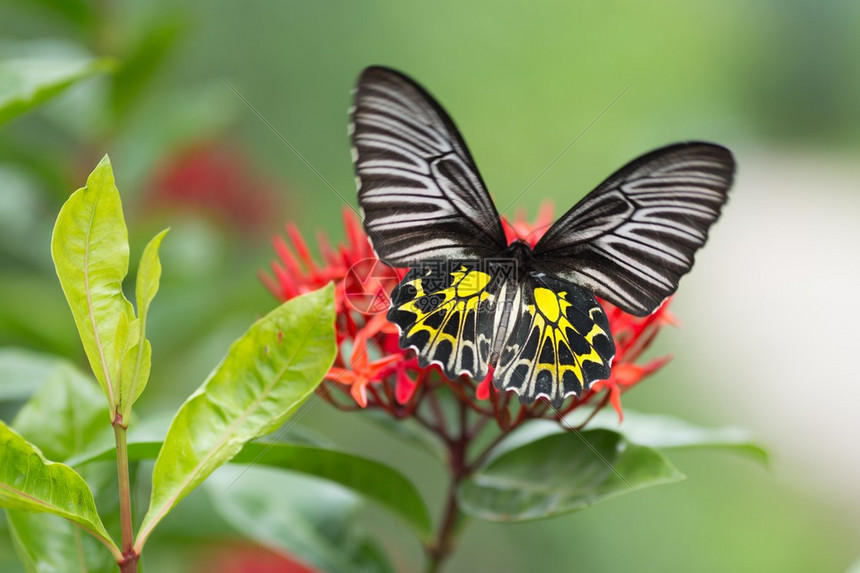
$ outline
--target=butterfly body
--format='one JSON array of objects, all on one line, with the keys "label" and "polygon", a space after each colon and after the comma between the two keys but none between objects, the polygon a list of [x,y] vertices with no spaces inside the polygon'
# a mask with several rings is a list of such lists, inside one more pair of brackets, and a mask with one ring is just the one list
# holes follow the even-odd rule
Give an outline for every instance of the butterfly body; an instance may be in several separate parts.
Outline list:
[{"label": "butterfly body", "polygon": [[634,315],[647,315],[676,290],[680,277],[692,268],[694,252],[705,243],[710,225],[718,218],[734,174],[734,161],[727,149],[713,144],[694,142],[669,146],[639,157],[616,172],[562,216],[534,246],[520,239],[508,244],[498,214],[465,143],[446,112],[421,86],[394,70],[372,66],[361,75],[356,93],[351,131],[360,202],[369,239],[383,263],[411,269],[393,292],[388,318],[401,329],[401,346],[415,349],[421,366],[437,364],[450,379],[465,374],[481,381],[493,365],[493,382],[498,389],[515,391],[524,403],[544,396],[557,408],[568,395],[579,395],[595,382],[609,377],[615,348],[608,320],[595,295]]}]

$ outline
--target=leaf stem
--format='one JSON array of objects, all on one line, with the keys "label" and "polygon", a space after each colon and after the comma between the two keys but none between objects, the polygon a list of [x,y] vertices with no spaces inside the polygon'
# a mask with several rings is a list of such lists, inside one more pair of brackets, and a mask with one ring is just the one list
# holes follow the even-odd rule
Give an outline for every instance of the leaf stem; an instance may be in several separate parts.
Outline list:
[{"label": "leaf stem", "polygon": [[122,426],[121,416],[117,416],[113,423],[116,443],[120,509],[122,544],[122,560],[118,562],[122,573],[133,573],[138,570],[137,565],[139,555],[134,548],[131,499],[127,442],[127,429]]}]

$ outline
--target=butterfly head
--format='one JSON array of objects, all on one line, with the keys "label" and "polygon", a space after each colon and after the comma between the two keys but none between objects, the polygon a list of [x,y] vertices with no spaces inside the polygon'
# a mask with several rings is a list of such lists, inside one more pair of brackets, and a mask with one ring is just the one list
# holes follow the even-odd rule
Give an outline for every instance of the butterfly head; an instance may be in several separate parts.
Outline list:
[{"label": "butterfly head", "polygon": [[522,239],[517,239],[508,245],[502,256],[511,259],[515,260],[518,266],[522,267],[526,266],[527,262],[531,258],[532,248],[528,242]]}]

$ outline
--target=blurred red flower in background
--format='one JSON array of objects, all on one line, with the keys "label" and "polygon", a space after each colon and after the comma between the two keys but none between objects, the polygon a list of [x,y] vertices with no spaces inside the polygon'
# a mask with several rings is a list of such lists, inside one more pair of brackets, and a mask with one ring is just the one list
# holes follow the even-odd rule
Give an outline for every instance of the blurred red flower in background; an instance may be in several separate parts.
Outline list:
[{"label": "blurred red flower in background", "polygon": [[265,547],[244,543],[230,543],[213,549],[212,554],[194,569],[202,573],[313,573],[317,570],[294,559],[285,555],[281,552],[276,553]]},{"label": "blurred red flower in background", "polygon": [[171,156],[167,162],[160,166],[148,187],[143,206],[151,211],[169,208],[179,208],[203,213],[243,234],[256,234],[272,226],[276,214],[284,211],[276,183],[262,176],[251,164],[245,152],[239,148],[211,142],[204,142],[189,147]]},{"label": "blurred red flower in background", "polygon": [[[286,238],[277,235],[273,240],[278,259],[271,264],[272,274],[261,273],[261,278],[269,290],[282,301],[334,282],[336,289],[337,336],[339,352],[334,364],[318,391],[328,402],[343,410],[374,408],[383,410],[396,418],[413,417],[431,429],[445,436],[444,422],[435,390],[447,388],[470,410],[494,419],[503,431],[508,431],[526,420],[545,417],[559,419],[584,404],[593,403],[596,411],[610,402],[622,418],[620,396],[666,363],[669,357],[659,358],[643,364],[637,362],[663,325],[673,322],[666,303],[649,316],[636,318],[603,301],[616,345],[616,353],[610,378],[599,382],[581,396],[569,398],[561,409],[555,411],[543,398],[525,406],[512,401],[512,392],[498,392],[490,383],[492,373],[483,381],[461,375],[456,381],[447,380],[436,366],[420,367],[413,349],[400,349],[398,329],[385,318],[389,293],[407,270],[386,268],[376,257],[356,215],[348,209],[344,209],[345,244],[333,249],[323,234],[318,241],[322,262],[316,262],[301,234],[292,223],[286,226]],[[543,205],[535,222],[529,223],[521,212],[511,221],[502,219],[508,241],[519,238],[535,244],[554,221],[552,206]],[[424,409],[432,411],[425,416]]]}]

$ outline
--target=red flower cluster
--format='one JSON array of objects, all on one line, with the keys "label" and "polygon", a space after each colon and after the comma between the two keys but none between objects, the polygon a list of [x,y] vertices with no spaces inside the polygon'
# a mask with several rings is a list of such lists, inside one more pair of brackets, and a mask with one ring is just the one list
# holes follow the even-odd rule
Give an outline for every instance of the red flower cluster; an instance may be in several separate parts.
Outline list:
[{"label": "red flower cluster", "polygon": [[271,224],[273,215],[280,211],[281,206],[275,183],[258,173],[242,149],[209,142],[204,142],[186,148],[161,165],[147,189],[144,206],[151,211],[173,208],[185,209],[206,214],[222,224],[234,226],[241,234],[255,233]]},{"label": "red flower cluster", "polygon": [[[345,208],[344,219],[347,242],[334,250],[323,235],[318,242],[323,263],[317,264],[296,226],[288,223],[285,238],[278,236],[273,239],[278,259],[272,263],[272,275],[261,274],[264,283],[279,300],[286,300],[334,281],[336,288],[337,337],[339,350],[335,364],[318,390],[327,401],[341,409],[379,408],[398,418],[413,416],[436,431],[441,430],[419,416],[419,408],[425,407],[435,410],[437,420],[441,418],[438,390],[445,387],[468,409],[495,420],[504,432],[529,419],[544,417],[559,419],[584,403],[595,403],[595,411],[610,402],[622,418],[620,395],[668,362],[668,356],[642,364],[636,362],[664,324],[674,322],[664,304],[652,314],[642,318],[632,316],[603,301],[616,345],[616,353],[610,378],[597,383],[583,396],[570,398],[560,410],[555,410],[543,399],[529,405],[518,405],[510,392],[498,392],[490,382],[492,371],[484,381],[476,381],[464,375],[453,381],[447,379],[436,366],[421,368],[413,351],[399,348],[397,327],[385,319],[390,292],[406,271],[401,269],[389,269],[377,259],[355,214]],[[529,223],[521,213],[512,221],[502,220],[508,241],[519,238],[535,244],[554,220],[551,206],[543,205],[534,223]]]}]

